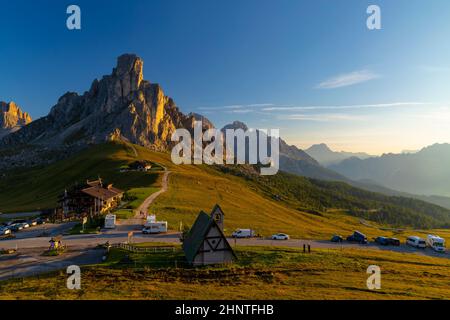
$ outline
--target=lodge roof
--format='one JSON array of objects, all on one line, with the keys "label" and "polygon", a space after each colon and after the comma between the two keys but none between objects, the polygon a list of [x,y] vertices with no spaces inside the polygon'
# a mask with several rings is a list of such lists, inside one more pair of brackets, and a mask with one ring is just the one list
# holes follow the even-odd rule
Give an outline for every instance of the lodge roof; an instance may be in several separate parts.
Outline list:
[{"label": "lodge roof", "polygon": [[119,189],[111,187],[107,188],[104,188],[100,186],[92,186],[94,187],[89,187],[81,190],[82,192],[91,196],[105,200],[107,200],[115,197],[124,192]]}]

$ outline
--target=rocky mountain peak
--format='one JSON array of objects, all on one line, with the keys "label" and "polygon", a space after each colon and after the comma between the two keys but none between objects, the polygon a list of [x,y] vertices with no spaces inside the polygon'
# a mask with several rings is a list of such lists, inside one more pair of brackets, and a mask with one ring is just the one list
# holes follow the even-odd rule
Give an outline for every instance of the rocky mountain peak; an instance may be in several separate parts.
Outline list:
[{"label": "rocky mountain peak", "polygon": [[233,130],[241,129],[245,131],[249,130],[248,129],[248,127],[245,123],[235,120],[233,123],[225,125],[222,129],[222,131],[224,131],[228,129],[235,129]]},{"label": "rocky mountain peak", "polygon": [[[172,143],[171,138],[173,132],[178,128],[185,128],[193,131],[194,120],[202,116],[195,114],[185,115],[181,112],[170,97],[166,96],[160,85],[144,80],[143,73],[144,61],[135,54],[125,54],[118,57],[116,66],[112,69],[112,73],[92,82],[91,88],[82,95],[73,92],[69,92],[63,95],[47,116],[35,121],[18,132],[0,139],[0,149],[27,143],[42,145],[52,148],[60,146],[81,147],[94,143],[100,143],[110,140],[123,140],[158,150],[167,150]],[[204,118],[204,129],[212,127],[211,123]]]},{"label": "rocky mountain peak", "polygon": [[316,144],[311,146],[311,147],[306,150],[308,151],[327,152],[333,152],[328,146],[328,145],[324,143],[319,143],[321,144]]},{"label": "rocky mountain peak", "polygon": [[27,113],[22,111],[19,106],[12,101],[8,103],[4,102],[0,102],[0,129],[12,129],[19,128],[26,125],[32,121],[31,116]]},{"label": "rocky mountain peak", "polygon": [[134,54],[125,54],[118,57],[117,66],[113,71],[113,77],[118,77],[121,81],[124,89],[123,95],[126,96],[132,91],[138,90],[143,80],[143,67],[144,63],[143,60]]}]

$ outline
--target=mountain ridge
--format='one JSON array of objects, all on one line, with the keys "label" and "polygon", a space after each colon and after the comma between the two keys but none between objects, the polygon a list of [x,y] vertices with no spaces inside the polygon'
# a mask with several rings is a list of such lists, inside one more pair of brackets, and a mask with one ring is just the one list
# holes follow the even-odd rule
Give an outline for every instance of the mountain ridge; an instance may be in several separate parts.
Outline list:
[{"label": "mountain ridge", "polygon": [[338,164],[332,165],[329,168],[353,180],[358,181],[368,180],[373,181],[381,186],[400,191],[415,194],[427,196],[450,196],[450,171],[446,165],[450,160],[450,144],[436,144],[423,148],[418,153],[402,154],[395,154],[391,153],[376,157],[362,160],[355,158],[346,159]]},{"label": "mountain ridge", "polygon": [[326,167],[330,166],[330,165],[338,163],[346,159],[354,157],[361,159],[365,159],[369,158],[373,156],[363,152],[356,153],[343,151],[334,151],[330,148],[324,143],[320,143],[322,144],[317,144],[313,145],[307,149],[305,149],[305,152],[318,161],[322,165]]}]

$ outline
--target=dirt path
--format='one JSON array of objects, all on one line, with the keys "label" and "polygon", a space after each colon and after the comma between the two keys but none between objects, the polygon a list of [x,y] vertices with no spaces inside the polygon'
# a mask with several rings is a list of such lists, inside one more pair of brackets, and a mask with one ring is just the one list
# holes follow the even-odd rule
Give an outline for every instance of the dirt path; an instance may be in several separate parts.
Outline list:
[{"label": "dirt path", "polygon": [[136,158],[138,158],[138,153],[134,145],[133,144],[129,144],[129,145],[133,151],[135,159]]},{"label": "dirt path", "polygon": [[143,220],[145,219],[142,213],[147,214],[150,206],[157,197],[168,190],[169,176],[171,172],[166,170],[164,173],[162,180],[162,186],[160,190],[152,194],[143,201],[143,202],[136,210],[135,216],[132,218],[124,220],[119,220],[117,223],[118,227],[133,225],[137,227],[135,229],[142,229]]},{"label": "dirt path", "polygon": [[141,213],[148,213],[148,209],[149,207],[157,197],[168,190],[168,179],[170,172],[171,171],[165,171],[165,172],[162,179],[162,188],[158,191],[152,194],[147,198],[144,201],[138,208],[136,214],[134,218],[137,219],[142,218]]}]

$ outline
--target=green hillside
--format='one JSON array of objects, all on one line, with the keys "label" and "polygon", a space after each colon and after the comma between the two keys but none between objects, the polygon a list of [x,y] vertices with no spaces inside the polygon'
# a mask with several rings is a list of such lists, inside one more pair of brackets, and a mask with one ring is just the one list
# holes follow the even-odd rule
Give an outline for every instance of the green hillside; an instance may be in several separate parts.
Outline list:
[{"label": "green hillside", "polygon": [[356,188],[342,182],[332,182],[305,178],[290,174],[281,172],[274,176],[259,176],[254,174],[252,170],[234,167],[217,167],[223,172],[242,177],[249,183],[267,196],[275,200],[284,202],[303,211],[318,212],[323,212],[329,209],[342,209],[355,216],[385,224],[402,227],[407,226],[418,228],[429,228],[450,227],[450,210],[445,208],[416,199],[394,196],[389,196]]},{"label": "green hillside", "polygon": [[88,179],[96,179],[100,176],[105,181],[111,183],[124,190],[154,186],[158,183],[159,171],[119,173],[119,168],[124,165],[136,160],[133,148],[124,144],[109,143],[91,147],[75,156],[44,167],[9,171],[0,177],[0,212],[26,212],[56,207],[58,195],[62,194],[64,190],[75,184],[84,182]]},{"label": "green hillside", "polygon": [[[295,237],[321,239],[328,239],[333,233],[346,234],[358,229],[370,236],[383,235],[392,235],[393,231],[381,231],[376,228],[361,224],[359,217],[375,221],[374,226],[380,226],[389,223],[424,227],[439,226],[439,219],[449,214],[448,210],[419,201],[385,196],[360,190],[344,184],[318,181],[282,173],[275,176],[267,177],[251,174],[248,167],[221,167],[188,165],[178,166],[172,164],[169,154],[154,152],[142,147],[121,143],[109,143],[92,147],[71,158],[40,168],[11,171],[0,178],[0,212],[22,212],[55,207],[58,194],[75,183],[100,176],[106,181],[124,190],[139,193],[152,192],[160,187],[161,171],[143,172],[119,172],[120,167],[139,159],[145,159],[161,165],[171,171],[168,191],[157,198],[149,210],[161,219],[167,220],[171,229],[178,229],[181,224],[188,226],[192,224],[200,210],[209,211],[218,202],[225,211],[226,219],[225,224],[227,234],[236,228],[252,228],[264,235],[269,235],[275,232],[286,232]],[[404,233],[395,233],[398,237]]]}]

